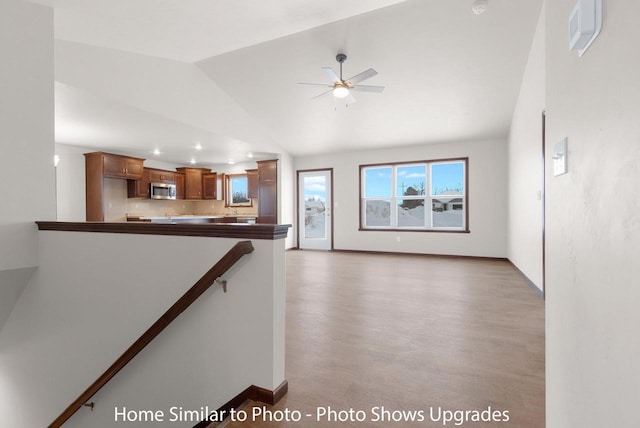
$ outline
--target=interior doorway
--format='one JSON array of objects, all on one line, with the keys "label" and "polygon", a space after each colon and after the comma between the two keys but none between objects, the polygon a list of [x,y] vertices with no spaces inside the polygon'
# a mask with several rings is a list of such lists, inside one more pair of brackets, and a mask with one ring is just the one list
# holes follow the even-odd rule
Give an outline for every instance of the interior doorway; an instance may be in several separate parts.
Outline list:
[{"label": "interior doorway", "polygon": [[298,191],[297,195],[298,205],[298,245],[299,249],[331,250],[333,246],[332,185],[333,169],[323,169],[321,170],[301,170],[297,172]]}]

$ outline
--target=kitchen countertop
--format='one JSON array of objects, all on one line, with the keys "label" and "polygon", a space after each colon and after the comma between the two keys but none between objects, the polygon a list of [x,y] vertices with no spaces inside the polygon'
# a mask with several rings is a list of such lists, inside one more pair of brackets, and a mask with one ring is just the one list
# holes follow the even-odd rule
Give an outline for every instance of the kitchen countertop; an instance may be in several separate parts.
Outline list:
[{"label": "kitchen countertop", "polygon": [[219,223],[231,224],[235,223],[244,224],[255,224],[257,219],[257,215],[247,215],[243,214],[237,215],[199,215],[149,216],[129,216],[125,219],[128,222],[168,223],[170,224],[179,223],[206,223],[210,224]]},{"label": "kitchen countertop", "polygon": [[224,214],[218,215],[183,215],[161,216],[132,216],[128,217],[142,220],[160,220],[183,219],[205,219],[228,218],[232,218],[253,219],[257,218],[257,215],[243,214],[234,215]]}]

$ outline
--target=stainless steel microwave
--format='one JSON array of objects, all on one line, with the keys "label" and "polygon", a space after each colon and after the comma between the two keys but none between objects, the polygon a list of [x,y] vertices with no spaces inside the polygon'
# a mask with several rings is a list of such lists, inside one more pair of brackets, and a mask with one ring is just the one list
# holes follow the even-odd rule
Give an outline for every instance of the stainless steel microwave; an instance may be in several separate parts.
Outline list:
[{"label": "stainless steel microwave", "polygon": [[150,192],[149,194],[151,199],[176,200],[176,184],[158,183],[150,183]]}]

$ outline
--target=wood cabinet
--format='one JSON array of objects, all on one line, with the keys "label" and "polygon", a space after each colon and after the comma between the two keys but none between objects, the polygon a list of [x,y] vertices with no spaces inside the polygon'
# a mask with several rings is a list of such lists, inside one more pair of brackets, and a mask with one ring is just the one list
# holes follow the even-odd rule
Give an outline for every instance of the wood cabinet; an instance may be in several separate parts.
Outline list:
[{"label": "wood cabinet", "polygon": [[176,199],[185,199],[185,174],[183,173],[177,173],[174,175],[176,187]]},{"label": "wood cabinet", "polygon": [[185,184],[184,199],[203,199],[203,174],[211,174],[211,169],[203,168],[198,168],[182,167],[177,169],[177,171],[184,174],[185,178]]},{"label": "wood cabinet", "polygon": [[150,177],[148,169],[144,169],[143,176],[142,180],[128,180],[127,187],[128,198],[144,198],[148,199],[150,196],[149,190]]},{"label": "wood cabinet", "polygon": [[278,201],[277,194],[277,160],[270,160],[266,161],[258,161],[258,214],[257,223],[277,224],[278,218],[277,205]]},{"label": "wood cabinet", "polygon": [[216,199],[218,192],[218,174],[214,172],[206,174],[202,174],[202,199]]},{"label": "wood cabinet", "polygon": [[144,159],[136,158],[101,152],[84,153],[85,158],[86,204],[86,221],[104,221],[104,179],[105,177],[135,180],[143,180],[144,170],[143,165]]},{"label": "wood cabinet", "polygon": [[103,175],[106,177],[132,179],[142,179],[144,170],[143,163],[144,159],[135,158],[119,155],[98,152],[96,153],[91,153],[102,158],[103,168]]},{"label": "wood cabinet", "polygon": [[148,171],[149,177],[149,183],[158,183],[175,184],[175,177],[176,173],[169,171],[149,168],[145,168],[145,171]]},{"label": "wood cabinet", "polygon": [[258,198],[258,169],[246,169],[248,190],[247,194],[249,198]]}]

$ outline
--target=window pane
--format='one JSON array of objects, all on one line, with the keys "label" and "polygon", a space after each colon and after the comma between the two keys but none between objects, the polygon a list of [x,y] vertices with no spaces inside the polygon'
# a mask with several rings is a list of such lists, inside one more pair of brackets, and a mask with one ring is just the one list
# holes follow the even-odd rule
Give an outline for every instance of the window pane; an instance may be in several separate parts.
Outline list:
[{"label": "window pane", "polygon": [[426,165],[413,165],[411,166],[397,166],[397,177],[396,184],[397,182],[396,196],[418,196],[425,195]]},{"label": "window pane", "polygon": [[304,233],[305,238],[326,238],[325,208],[326,196],[326,177],[322,176],[314,176],[312,177],[304,177],[305,222]]},{"label": "window pane", "polygon": [[365,227],[378,226],[390,226],[391,222],[391,202],[388,200],[368,200],[365,204]]},{"label": "window pane", "polygon": [[375,197],[392,197],[392,167],[384,167],[382,168],[369,168],[365,169],[365,188],[364,195],[366,198]]},{"label": "window pane", "polygon": [[462,228],[463,224],[464,202],[463,198],[433,198],[432,201],[433,227],[449,227]]},{"label": "window pane", "polygon": [[398,227],[424,227],[425,223],[425,212],[424,207],[425,203],[425,199],[407,199],[398,201]]},{"label": "window pane", "polygon": [[251,202],[248,196],[248,181],[246,176],[241,177],[230,177],[229,184],[230,204],[234,205],[241,204],[247,204]]},{"label": "window pane", "polygon": [[435,164],[431,166],[431,176],[432,180],[431,185],[431,193],[433,196],[440,195],[463,195],[464,191],[464,163],[460,162],[455,163]]}]

